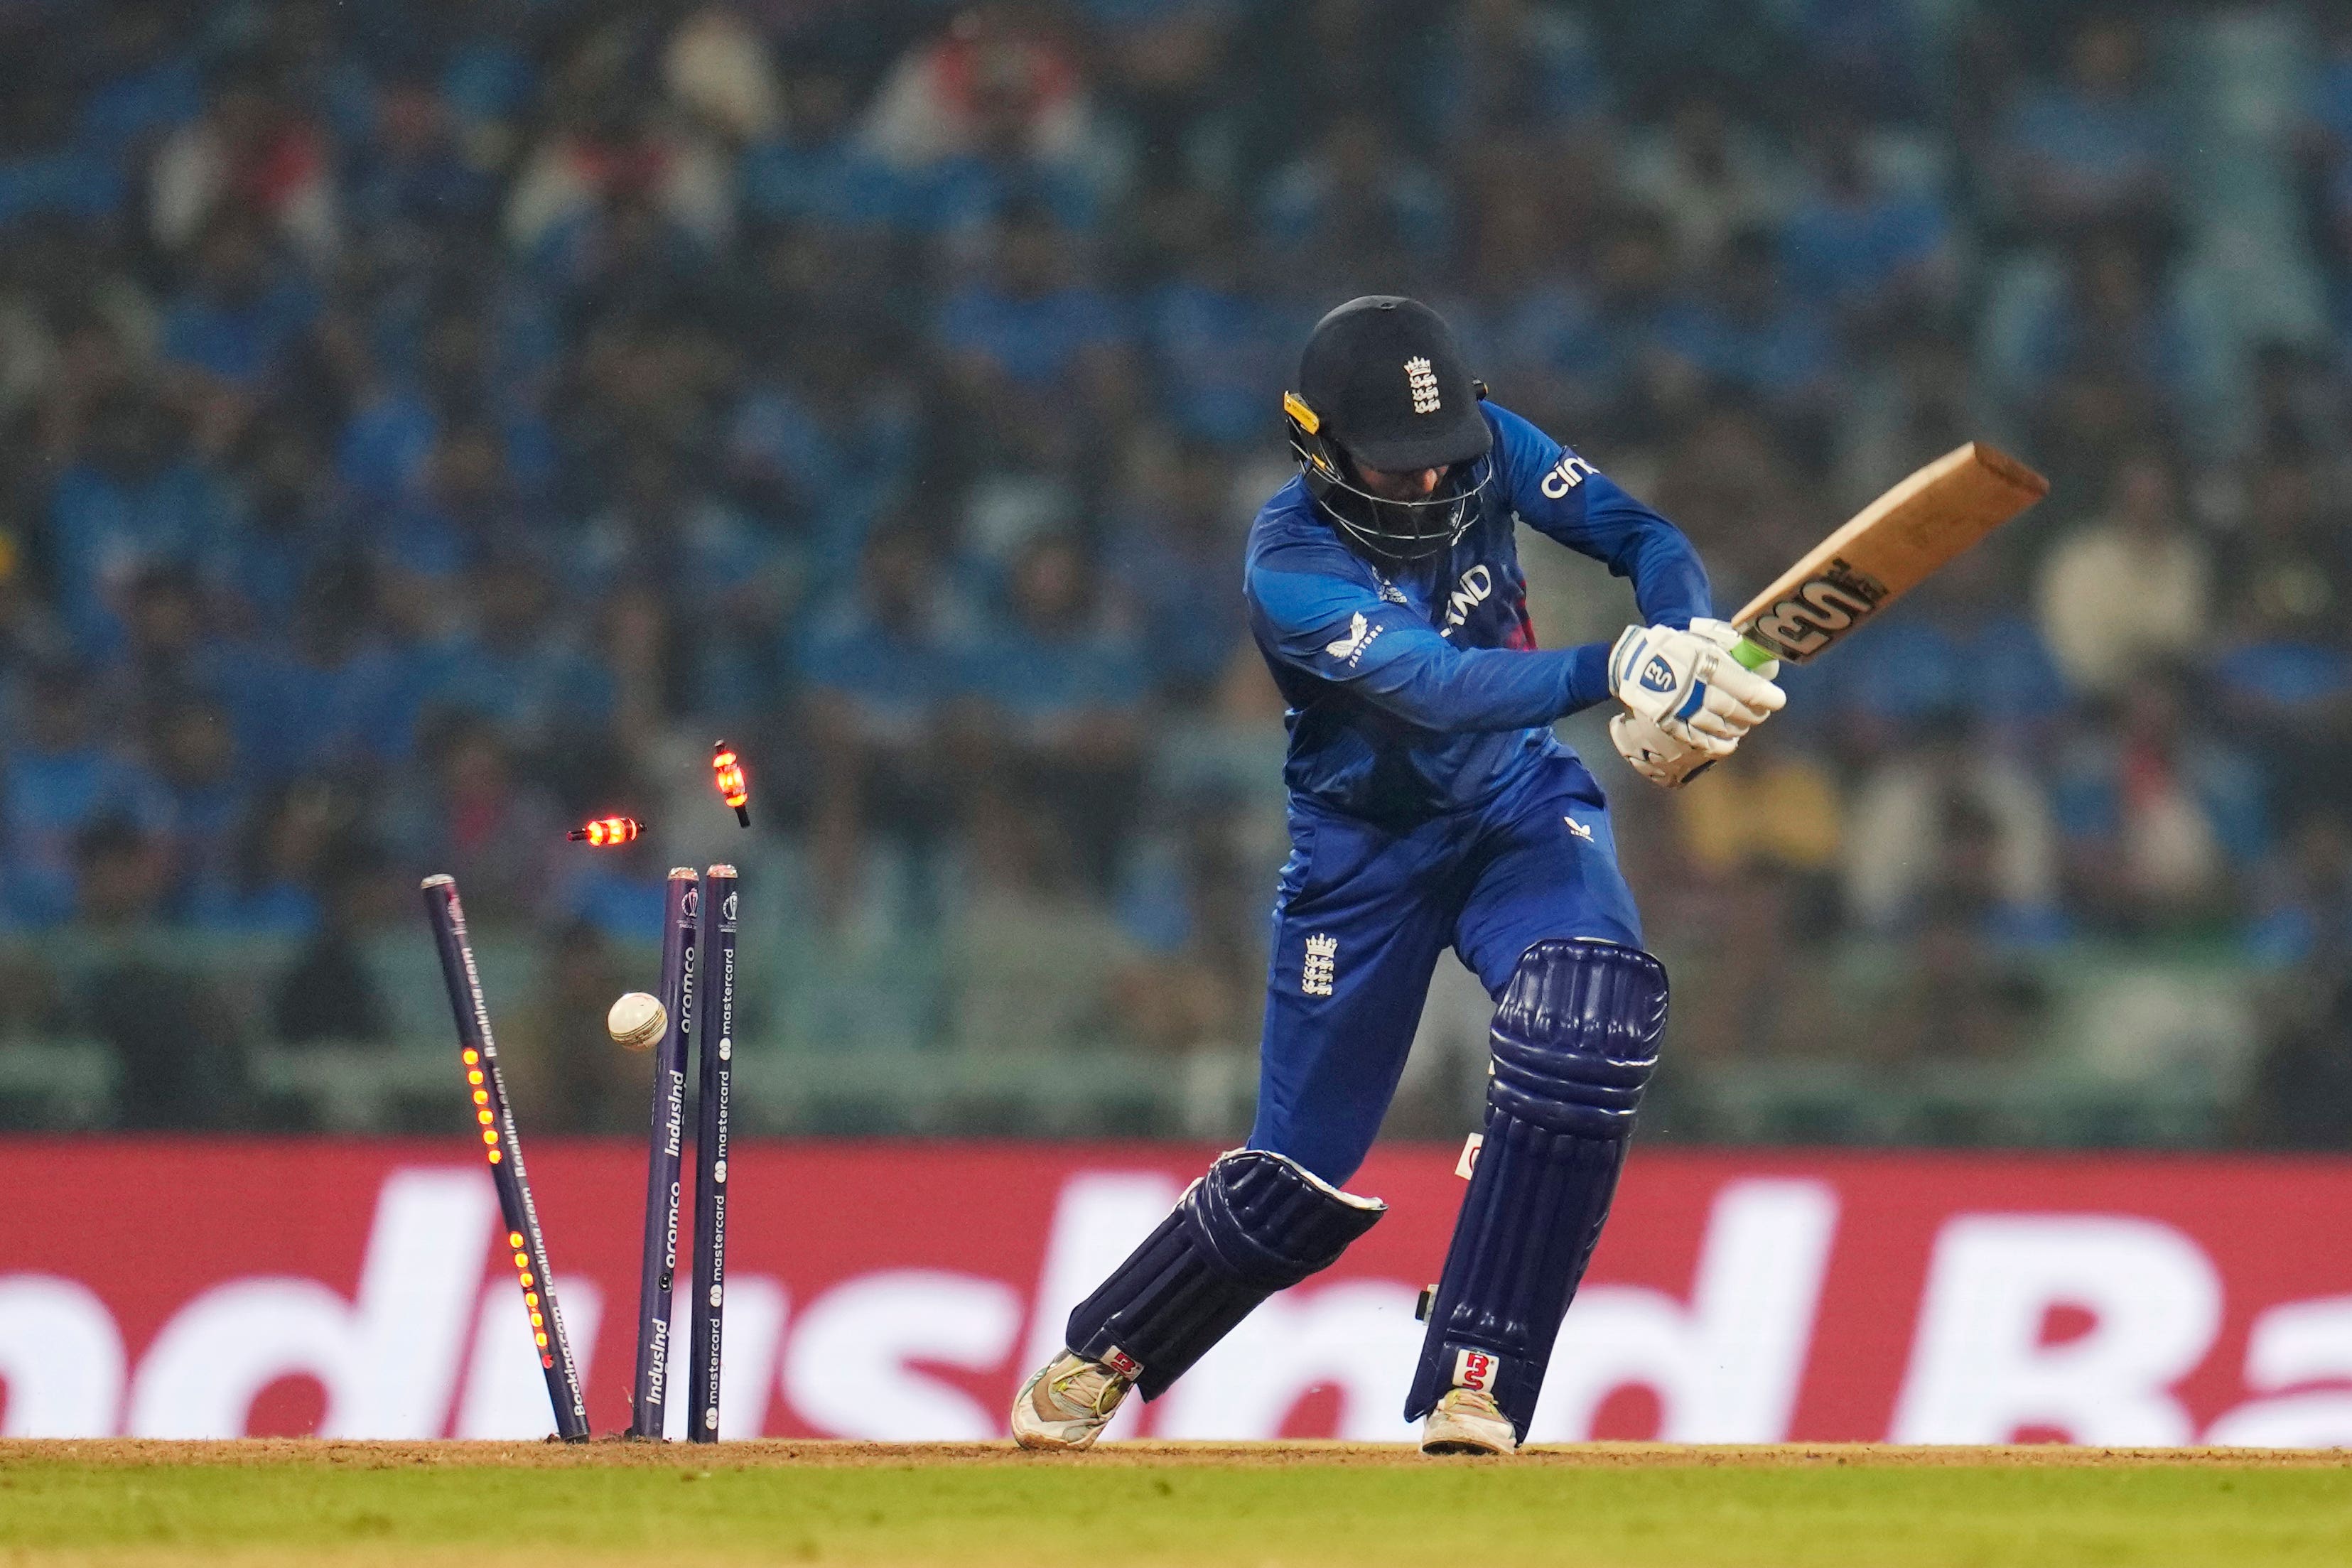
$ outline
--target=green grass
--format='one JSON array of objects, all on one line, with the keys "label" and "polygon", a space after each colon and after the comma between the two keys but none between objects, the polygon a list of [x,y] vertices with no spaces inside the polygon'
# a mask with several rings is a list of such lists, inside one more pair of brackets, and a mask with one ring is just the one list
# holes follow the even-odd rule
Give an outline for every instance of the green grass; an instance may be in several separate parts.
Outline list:
[{"label": "green grass", "polygon": [[251,1563],[656,1564],[683,1568],[766,1563],[1108,1564],[1444,1564],[1835,1565],[2339,1565],[2352,1562],[2352,1469],[2242,1463],[1894,1463],[1874,1457],[1745,1456],[1717,1464],[1675,1456],[1601,1456],[1593,1463],[1382,1462],[1337,1451],[1082,1460],[876,1455],[794,1461],[782,1448],[580,1457],[448,1447],[374,1451],[359,1445],[280,1445],[249,1456],[215,1448],[194,1459],[0,1445],[0,1564]]}]

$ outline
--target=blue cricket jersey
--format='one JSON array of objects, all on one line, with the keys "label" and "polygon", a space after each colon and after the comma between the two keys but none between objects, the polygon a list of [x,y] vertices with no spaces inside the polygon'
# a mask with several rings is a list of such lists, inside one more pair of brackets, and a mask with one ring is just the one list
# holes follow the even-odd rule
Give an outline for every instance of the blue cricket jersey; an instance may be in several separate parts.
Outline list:
[{"label": "blue cricket jersey", "polygon": [[1644,622],[1681,626],[1713,612],[1706,577],[1694,548],[1677,528],[1519,416],[1486,402],[1481,410],[1494,434],[1490,476],[1472,525],[1450,551],[1386,572],[1349,547],[1296,478],[1271,497],[1254,522],[1246,551],[1245,588],[1254,635],[1288,706],[1286,780],[1294,796],[1381,823],[1407,823],[1486,800],[1541,758],[1564,749],[1550,732],[1552,721],[1607,698],[1606,643],[1551,652],[1536,650],[1514,530],[1519,520],[1632,580]]}]

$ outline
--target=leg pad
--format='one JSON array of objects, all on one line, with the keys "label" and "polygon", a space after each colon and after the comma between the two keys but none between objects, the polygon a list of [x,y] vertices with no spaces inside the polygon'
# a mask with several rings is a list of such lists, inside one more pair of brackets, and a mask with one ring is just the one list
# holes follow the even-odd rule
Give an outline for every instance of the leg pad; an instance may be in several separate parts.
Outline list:
[{"label": "leg pad", "polygon": [[1428,1318],[1428,1333],[1406,1408],[1407,1419],[1420,1419],[1451,1386],[1474,1386],[1492,1394],[1522,1438],[1533,1413],[1557,1333],[1605,1222],[1642,1093],[1654,1069],[1668,1000],[1665,973],[1654,957],[1633,948],[1588,939],[1539,942],[1524,956],[1496,1013],[1485,1137]]},{"label": "leg pad", "polygon": [[1322,1182],[1283,1155],[1243,1149],[1224,1155],[1189,1189],[1171,1213],[1069,1319],[1066,1342],[1072,1350],[1131,1376],[1147,1400],[1157,1396],[1265,1298],[1328,1267],[1386,1211],[1381,1201],[1350,1195]]}]

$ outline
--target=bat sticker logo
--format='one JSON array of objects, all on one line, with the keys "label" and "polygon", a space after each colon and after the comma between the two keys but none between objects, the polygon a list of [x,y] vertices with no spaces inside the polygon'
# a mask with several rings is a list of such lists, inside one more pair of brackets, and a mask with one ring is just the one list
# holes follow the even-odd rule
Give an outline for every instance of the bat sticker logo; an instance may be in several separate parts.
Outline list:
[{"label": "bat sticker logo", "polygon": [[1884,585],[1854,570],[1842,559],[1832,561],[1821,576],[1803,584],[1758,618],[1751,635],[1790,659],[1801,662],[1822,652],[1872,612],[1888,595]]}]

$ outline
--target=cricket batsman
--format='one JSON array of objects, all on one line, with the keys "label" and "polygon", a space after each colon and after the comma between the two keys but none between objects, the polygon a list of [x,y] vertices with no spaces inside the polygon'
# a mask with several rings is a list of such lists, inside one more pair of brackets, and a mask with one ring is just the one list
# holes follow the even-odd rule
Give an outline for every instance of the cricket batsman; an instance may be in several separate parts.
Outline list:
[{"label": "cricket batsman", "polygon": [[[1329,1266],[1385,1212],[1381,1201],[1344,1190],[1365,1157],[1397,1084],[1439,955],[1451,946],[1496,999],[1484,1141],[1451,1241],[1405,1406],[1428,1453],[1509,1454],[1525,1438],[1560,1324],[1604,1224],[1666,1016],[1667,987],[1618,864],[1603,791],[1550,727],[1557,718],[1613,699],[1612,741],[1640,774],[1669,788],[1725,756],[1784,702],[1774,664],[1743,668],[1694,549],[1679,530],[1528,422],[1486,401],[1441,317],[1410,298],[1368,296],[1338,307],[1314,329],[1284,411],[1302,471],[1260,510],[1246,544],[1245,589],[1255,639],[1287,703],[1290,852],[1276,893],[1257,1113],[1245,1146],[1218,1158],[1164,1220],[1068,1319],[1066,1349],[1022,1386],[1011,1415],[1013,1436],[1027,1448],[1087,1448],[1130,1390],[1156,1398],[1266,1297]],[[1535,648],[1514,537],[1520,521],[1631,580],[1643,621],[1614,642],[1553,652]]]}]

